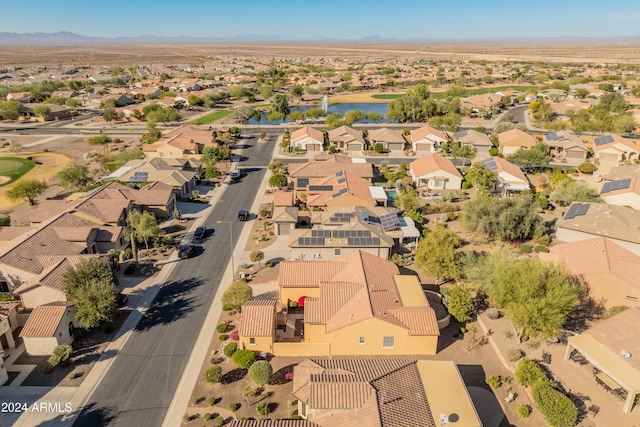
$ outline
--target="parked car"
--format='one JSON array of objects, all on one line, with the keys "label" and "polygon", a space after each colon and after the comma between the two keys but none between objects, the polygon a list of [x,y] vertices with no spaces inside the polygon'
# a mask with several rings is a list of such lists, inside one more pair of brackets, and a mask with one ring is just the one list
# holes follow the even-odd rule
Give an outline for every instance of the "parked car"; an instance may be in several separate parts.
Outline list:
[{"label": "parked car", "polygon": [[198,226],[200,227],[197,227],[194,233],[194,238],[199,240],[205,237],[206,233],[206,227],[202,226]]},{"label": "parked car", "polygon": [[187,245],[182,245],[179,247],[178,254],[179,258],[186,258],[190,257],[193,253],[194,249],[194,246],[190,244],[185,244]]},{"label": "parked car", "polygon": [[126,305],[128,301],[128,296],[122,293],[118,293],[117,296],[117,305],[121,307]]},{"label": "parked car", "polygon": [[231,179],[239,179],[242,175],[241,171],[238,169],[234,169],[234,170],[230,172],[230,175]]},{"label": "parked car", "polygon": [[240,210],[238,213],[238,218],[237,216],[238,221],[247,221],[249,216],[249,212],[246,210]]}]

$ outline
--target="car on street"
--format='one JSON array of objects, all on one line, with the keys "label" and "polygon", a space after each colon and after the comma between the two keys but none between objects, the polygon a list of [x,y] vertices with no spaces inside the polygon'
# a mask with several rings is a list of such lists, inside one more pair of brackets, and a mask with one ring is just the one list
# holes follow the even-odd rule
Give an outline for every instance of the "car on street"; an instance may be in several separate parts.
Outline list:
[{"label": "car on street", "polygon": [[239,179],[242,175],[241,171],[238,169],[234,169],[234,170],[230,172],[230,175],[231,179]]},{"label": "car on street", "polygon": [[178,254],[179,258],[186,258],[190,257],[193,253],[194,249],[194,245],[190,244],[185,244],[187,245],[181,245],[178,250]]},{"label": "car on street", "polygon": [[238,218],[237,216],[238,221],[247,221],[249,216],[249,212],[246,210],[240,210],[238,213]]},{"label": "car on street", "polygon": [[200,240],[204,238],[206,234],[207,231],[206,227],[202,226],[198,226],[200,227],[197,227],[194,233],[194,238]]}]

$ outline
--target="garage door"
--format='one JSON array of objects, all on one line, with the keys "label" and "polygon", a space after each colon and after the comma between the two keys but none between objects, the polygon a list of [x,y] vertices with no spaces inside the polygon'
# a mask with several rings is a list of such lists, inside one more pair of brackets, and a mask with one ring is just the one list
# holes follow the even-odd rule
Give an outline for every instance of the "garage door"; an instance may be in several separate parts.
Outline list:
[{"label": "garage door", "polygon": [[580,151],[567,151],[566,154],[567,159],[580,160],[581,160],[585,159],[585,155],[584,152]]},{"label": "garage door", "polygon": [[278,224],[278,235],[289,235],[290,233],[291,225],[287,223],[285,224],[280,224],[282,223]]},{"label": "garage door", "polygon": [[361,145],[359,144],[347,144],[347,150],[350,151],[361,151]]},{"label": "garage door", "polygon": [[431,144],[416,144],[416,151],[421,152],[427,151],[431,151]]},{"label": "garage door", "polygon": [[599,158],[600,162],[607,163],[617,163],[618,161],[618,155],[613,153],[600,153]]},{"label": "garage door", "polygon": [[307,144],[306,147],[307,151],[320,151],[320,145],[318,144]]}]

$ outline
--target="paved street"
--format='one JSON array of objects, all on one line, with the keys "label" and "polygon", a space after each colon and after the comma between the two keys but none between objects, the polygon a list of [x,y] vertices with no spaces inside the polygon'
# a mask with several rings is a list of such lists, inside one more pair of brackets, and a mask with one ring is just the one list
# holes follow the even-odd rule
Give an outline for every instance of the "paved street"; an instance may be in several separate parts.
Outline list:
[{"label": "paved street", "polygon": [[180,260],[148,310],[100,384],[74,425],[79,426],[145,426],[156,427],[161,425],[181,377],[231,254],[230,231],[227,223],[221,224],[217,221],[231,221],[234,247],[244,224],[236,221],[237,210],[250,208],[260,187],[265,171],[271,157],[275,139],[259,144],[255,138],[245,139],[246,145],[241,155],[248,158],[240,164],[246,169],[243,178],[230,184],[209,217],[205,221],[206,228],[215,228],[215,233],[205,240],[193,258]]}]

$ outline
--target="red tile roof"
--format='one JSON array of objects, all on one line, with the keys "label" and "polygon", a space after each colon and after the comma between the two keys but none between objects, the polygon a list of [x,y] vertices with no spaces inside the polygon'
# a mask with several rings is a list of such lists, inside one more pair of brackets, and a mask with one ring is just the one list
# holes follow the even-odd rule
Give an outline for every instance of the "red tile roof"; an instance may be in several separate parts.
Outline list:
[{"label": "red tile roof", "polygon": [[440,171],[444,171],[462,179],[464,178],[451,161],[437,154],[428,154],[411,162],[410,167],[416,177],[417,178],[427,174]]},{"label": "red tile roof", "polygon": [[239,335],[249,337],[272,336],[276,327],[275,322],[275,311],[278,300],[268,300],[254,299],[246,302],[242,307],[242,314],[239,329]]},{"label": "red tile roof", "polygon": [[68,307],[72,306],[74,303],[66,302],[55,302],[36,307],[32,312],[24,326],[20,334],[20,337],[52,337],[63,318]]}]

